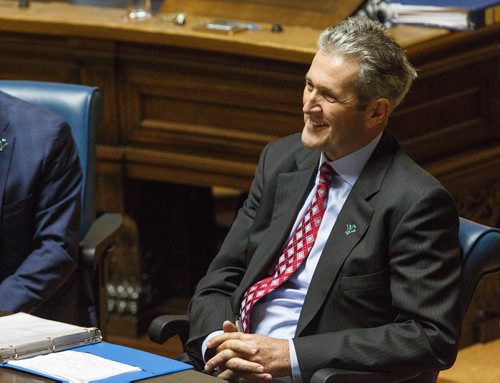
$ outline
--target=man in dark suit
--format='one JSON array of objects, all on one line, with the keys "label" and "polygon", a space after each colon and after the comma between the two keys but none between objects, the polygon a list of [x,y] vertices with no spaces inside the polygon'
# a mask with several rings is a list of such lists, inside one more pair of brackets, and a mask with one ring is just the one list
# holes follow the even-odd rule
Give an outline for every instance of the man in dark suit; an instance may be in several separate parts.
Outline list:
[{"label": "man in dark suit", "polygon": [[[450,367],[456,356],[460,324],[458,297],[460,288],[461,260],[458,238],[458,215],[452,198],[440,183],[413,162],[385,129],[390,114],[406,94],[416,74],[403,51],[378,22],[362,18],[350,18],[323,32],[318,41],[318,51],[306,76],[303,98],[304,126],[302,133],[283,138],[268,145],[262,153],[248,198],[239,212],[226,239],[204,278],[200,282],[190,304],[189,313],[191,331],[187,349],[194,362],[209,371],[219,369],[219,377],[236,381],[269,381],[276,378],[297,382],[307,382],[315,371],[326,366],[354,370],[423,373]],[[308,207],[323,182],[328,185],[327,201],[312,208],[325,207],[324,217],[302,225],[301,221],[308,218]],[[334,174],[323,180],[323,162],[333,168]],[[241,319],[247,327],[240,333],[235,322]],[[286,257],[300,250],[291,264]],[[302,249],[310,242],[312,247],[304,256]],[[288,268],[292,271],[283,278],[279,273]],[[262,286],[271,291],[259,296]],[[307,232],[313,225],[320,225],[315,231]],[[308,239],[293,244],[297,237]]]},{"label": "man in dark suit", "polygon": [[47,110],[20,100],[0,91],[0,311],[13,312],[23,311],[46,318],[77,324],[87,325],[91,322],[84,297],[85,287],[77,269],[80,208],[80,194],[82,175],[77,151],[68,124],[59,116]]}]

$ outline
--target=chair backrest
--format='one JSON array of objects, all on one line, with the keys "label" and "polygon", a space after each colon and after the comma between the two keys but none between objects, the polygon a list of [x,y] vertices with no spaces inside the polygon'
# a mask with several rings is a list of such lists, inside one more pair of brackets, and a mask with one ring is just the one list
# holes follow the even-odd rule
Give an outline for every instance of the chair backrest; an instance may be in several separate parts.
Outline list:
[{"label": "chair backrest", "polygon": [[102,114],[102,97],[98,88],[84,85],[22,80],[0,80],[0,90],[22,100],[44,107],[58,114],[66,120],[70,126],[78,151],[83,173],[83,179],[81,195],[82,204],[80,238],[84,236],[91,224],[95,218],[95,191],[96,131]]},{"label": "chair backrest", "polygon": [[476,287],[480,279],[483,275],[492,273],[500,270],[500,230],[471,221],[461,217],[460,219],[459,238],[463,253],[463,277],[461,301],[462,309],[462,315],[464,315],[469,305]]}]

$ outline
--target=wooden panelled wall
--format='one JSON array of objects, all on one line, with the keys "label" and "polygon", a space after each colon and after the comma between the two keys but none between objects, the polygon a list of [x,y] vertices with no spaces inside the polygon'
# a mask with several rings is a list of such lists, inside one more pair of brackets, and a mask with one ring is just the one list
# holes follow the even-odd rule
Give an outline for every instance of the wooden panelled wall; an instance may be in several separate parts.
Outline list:
[{"label": "wooden panelled wall", "polygon": [[[89,10],[74,6],[49,4],[35,7],[23,14],[11,9],[0,13],[0,79],[27,79],[87,84],[99,86],[104,96],[104,116],[98,135],[98,189],[96,197],[100,211],[116,211],[131,214],[130,233],[153,230],[156,222],[135,216],[141,208],[155,210],[155,199],[186,199],[184,185],[206,188],[216,185],[248,191],[259,153],[265,144],[281,136],[300,131],[302,127],[301,97],[305,73],[313,56],[315,39],[319,31],[289,27],[279,38],[269,32],[265,37],[207,36],[154,22],[145,26],[120,24],[118,11]],[[420,74],[407,98],[394,114],[390,128],[415,160],[424,166],[448,187],[456,198],[463,216],[492,225],[498,225],[500,218],[500,52],[499,27],[464,33],[445,33],[438,37],[407,46],[408,54]],[[193,220],[187,223],[192,226],[209,224],[211,211],[203,213],[203,206],[211,201],[204,191],[189,189]],[[143,255],[137,248],[129,260],[116,262],[140,269],[144,263]],[[184,278],[190,286],[180,283],[179,289],[191,289],[198,276]],[[197,261],[195,256],[187,265],[198,264],[200,274],[209,260]],[[184,213],[181,207],[175,206],[160,212]],[[203,244],[191,252],[203,253]],[[395,30],[396,36],[413,31]],[[138,286],[144,273],[137,272]],[[159,192],[150,196],[151,188],[156,188]],[[60,11],[66,18],[56,18]],[[71,14],[76,19],[68,23]],[[134,227],[137,222],[145,227]],[[155,219],[162,221],[161,213]]]}]

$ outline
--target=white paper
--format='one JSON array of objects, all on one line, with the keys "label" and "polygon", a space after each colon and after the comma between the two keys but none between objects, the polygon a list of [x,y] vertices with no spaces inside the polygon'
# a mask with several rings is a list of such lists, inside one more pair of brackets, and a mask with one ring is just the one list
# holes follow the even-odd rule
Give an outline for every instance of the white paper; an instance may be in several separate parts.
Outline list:
[{"label": "white paper", "polygon": [[18,366],[54,377],[66,380],[72,383],[85,383],[101,379],[128,372],[141,371],[141,369],[137,367],[114,361],[87,353],[68,350],[21,360],[9,361],[8,364]]}]

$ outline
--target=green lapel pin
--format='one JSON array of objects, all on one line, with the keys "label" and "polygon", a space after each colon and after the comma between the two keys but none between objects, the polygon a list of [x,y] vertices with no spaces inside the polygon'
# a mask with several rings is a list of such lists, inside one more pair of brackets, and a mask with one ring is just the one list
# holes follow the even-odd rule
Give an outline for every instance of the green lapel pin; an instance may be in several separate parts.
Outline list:
[{"label": "green lapel pin", "polygon": [[345,234],[348,235],[354,233],[355,233],[357,228],[355,224],[347,224],[346,227]]},{"label": "green lapel pin", "polygon": [[8,144],[7,140],[3,138],[1,138],[0,141],[0,151],[1,153]]}]

